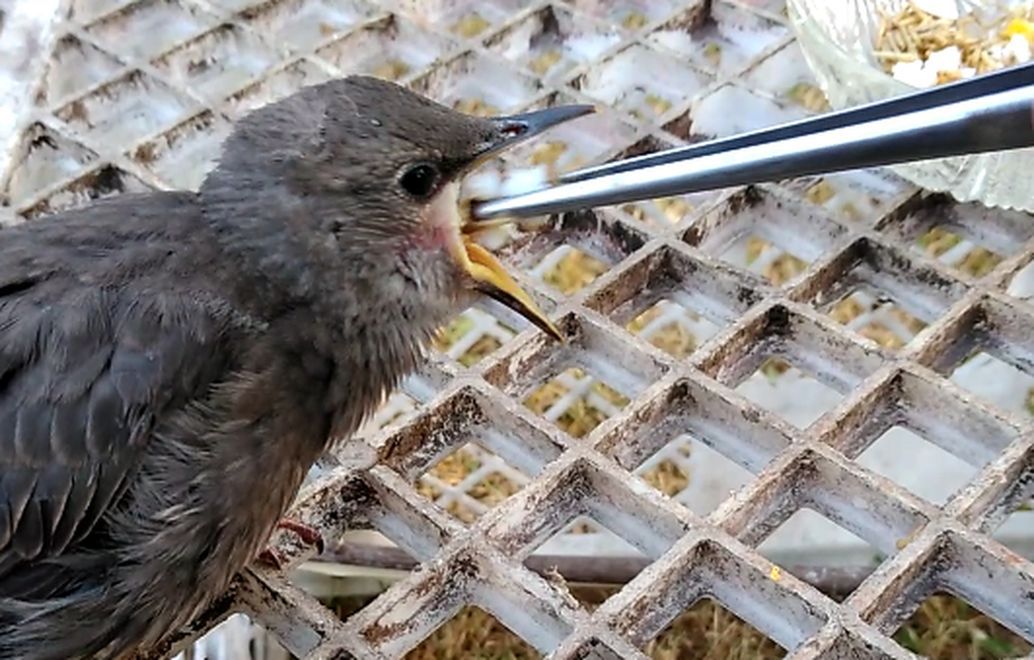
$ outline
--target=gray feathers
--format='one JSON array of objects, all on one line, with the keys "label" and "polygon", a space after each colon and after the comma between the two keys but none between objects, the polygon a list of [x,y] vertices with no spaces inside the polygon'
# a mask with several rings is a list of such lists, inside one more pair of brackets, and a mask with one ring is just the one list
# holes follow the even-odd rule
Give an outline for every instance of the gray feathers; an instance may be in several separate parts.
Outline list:
[{"label": "gray feathers", "polygon": [[404,375],[416,367],[429,334],[466,299],[446,255],[426,255],[402,274],[398,258],[419,218],[420,206],[401,196],[394,181],[401,164],[420,157],[460,163],[464,148],[481,140],[482,124],[383,83],[351,78],[308,90],[246,118],[226,147],[226,156],[198,193],[161,193],[123,196],[0,232],[0,660],[123,656],[154,645],[226,588],[233,576],[259,553],[309,468],[331,442],[350,434]]}]

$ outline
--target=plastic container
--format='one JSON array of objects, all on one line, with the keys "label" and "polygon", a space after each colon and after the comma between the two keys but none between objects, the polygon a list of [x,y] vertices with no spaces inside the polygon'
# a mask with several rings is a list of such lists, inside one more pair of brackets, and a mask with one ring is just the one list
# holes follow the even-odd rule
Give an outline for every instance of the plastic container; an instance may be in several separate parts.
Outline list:
[{"label": "plastic container", "polygon": [[[872,53],[882,13],[897,13],[908,0],[788,0],[788,14],[805,58],[832,107],[838,110],[899,95],[915,89],[884,73]],[[919,162],[888,168],[926,190],[949,193],[961,201],[977,201],[988,206],[1034,211],[1034,188],[1031,184],[1031,173],[1034,169],[1034,148]],[[971,6],[991,6],[993,2],[980,3],[960,2],[960,15],[969,12]]]}]

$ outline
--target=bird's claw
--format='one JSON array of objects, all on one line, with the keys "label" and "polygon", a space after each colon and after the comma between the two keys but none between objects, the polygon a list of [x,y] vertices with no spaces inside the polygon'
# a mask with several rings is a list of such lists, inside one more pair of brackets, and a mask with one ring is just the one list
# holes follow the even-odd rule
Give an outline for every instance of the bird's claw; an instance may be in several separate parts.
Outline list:
[{"label": "bird's claw", "polygon": [[278,523],[278,528],[285,529],[294,532],[299,538],[305,544],[316,548],[318,554],[322,554],[325,548],[324,540],[320,531],[308,525],[291,519],[281,519]]},{"label": "bird's claw", "polygon": [[263,550],[258,557],[258,561],[271,567],[278,571],[282,570],[286,562],[280,553],[273,548],[270,547]]},{"label": "bird's claw", "polygon": [[[277,524],[277,528],[291,531],[306,545],[315,547],[318,554],[322,554],[325,548],[323,536],[317,529],[294,520],[288,519],[281,519]],[[268,547],[258,555],[258,561],[281,571],[287,562],[281,553],[273,547]]]}]

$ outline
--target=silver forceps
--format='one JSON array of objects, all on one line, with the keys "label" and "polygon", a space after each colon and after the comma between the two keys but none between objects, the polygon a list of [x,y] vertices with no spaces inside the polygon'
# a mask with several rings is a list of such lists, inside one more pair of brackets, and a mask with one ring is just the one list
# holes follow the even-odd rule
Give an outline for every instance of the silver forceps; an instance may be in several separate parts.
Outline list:
[{"label": "silver forceps", "polygon": [[874,103],[726,138],[718,139],[581,169],[560,177],[556,185],[526,193],[475,203],[471,209],[475,219],[506,217],[532,217],[592,207],[622,204],[716,189],[918,161],[1034,146],[1034,62]]}]

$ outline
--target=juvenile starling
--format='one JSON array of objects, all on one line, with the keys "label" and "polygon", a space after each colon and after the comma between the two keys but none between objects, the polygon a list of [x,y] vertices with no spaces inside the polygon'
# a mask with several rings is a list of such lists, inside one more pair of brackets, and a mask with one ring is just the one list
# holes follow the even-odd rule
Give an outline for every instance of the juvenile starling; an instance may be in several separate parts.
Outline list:
[{"label": "juvenile starling", "polygon": [[354,76],[309,88],[242,118],[198,192],[158,192],[122,196],[3,230],[0,234],[0,659],[120,658],[152,648],[227,588],[233,576],[261,552],[311,466],[334,440],[348,437],[405,375],[420,365],[423,348],[443,322],[483,294],[496,297],[552,334],[557,331],[491,255],[470,240],[457,205],[460,177],[501,149],[592,109],[573,105],[491,120],[461,114],[390,83]]}]

